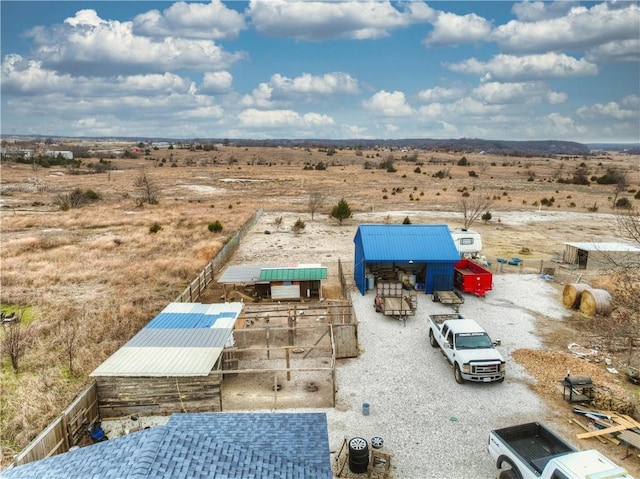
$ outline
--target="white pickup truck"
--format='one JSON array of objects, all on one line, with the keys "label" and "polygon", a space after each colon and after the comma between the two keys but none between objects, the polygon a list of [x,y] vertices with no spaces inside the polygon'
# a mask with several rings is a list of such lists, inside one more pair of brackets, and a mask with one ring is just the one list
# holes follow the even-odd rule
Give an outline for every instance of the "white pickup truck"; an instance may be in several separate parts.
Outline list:
[{"label": "white pickup truck", "polygon": [[540,423],[534,422],[494,430],[489,433],[488,450],[500,471],[498,479],[633,479],[624,468],[618,466],[598,451],[594,450],[578,451]]},{"label": "white pickup truck", "polygon": [[505,360],[495,346],[500,344],[499,341],[492,341],[488,334],[474,320],[466,319],[456,312],[452,314],[442,314],[428,315],[429,331],[429,339],[431,346],[435,348],[440,347],[442,352],[454,370],[454,377],[457,383],[461,384],[467,381],[478,382],[503,382],[505,377]]}]

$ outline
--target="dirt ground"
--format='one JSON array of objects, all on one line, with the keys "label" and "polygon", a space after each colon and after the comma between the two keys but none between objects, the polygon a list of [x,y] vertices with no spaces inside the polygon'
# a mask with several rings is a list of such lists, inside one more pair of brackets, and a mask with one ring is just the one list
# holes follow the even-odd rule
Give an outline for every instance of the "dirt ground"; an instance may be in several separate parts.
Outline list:
[{"label": "dirt ground", "polygon": [[[461,203],[466,194],[493,198],[490,222],[475,221],[471,228],[481,233],[487,258],[520,256],[534,272],[544,262],[559,257],[566,241],[617,241],[613,211],[614,185],[573,185],[559,182],[571,178],[578,168],[585,168],[589,176],[600,176],[612,168],[625,170],[629,185],[617,195],[637,204],[633,194],[640,189],[640,158],[617,154],[572,158],[519,158],[452,152],[418,152],[414,157],[400,152],[341,150],[330,156],[323,149],[227,147],[217,151],[161,150],[138,158],[105,160],[114,169],[90,175],[88,165],[100,163],[98,158],[83,160],[81,168],[34,168],[32,164],[0,163],[1,306],[32,309],[29,347],[22,358],[20,375],[14,375],[6,355],[2,359],[3,412],[0,427],[5,458],[22,448],[62,410],[86,382],[89,373],[178,295],[228,240],[233,232],[260,207],[265,213],[230,263],[322,263],[328,265],[330,277],[324,289],[328,297],[337,297],[337,260],[352,268],[354,231],[360,222],[402,223],[407,218],[413,223],[446,223],[453,229],[464,226]],[[596,341],[576,317],[565,324],[545,324],[544,335],[549,351],[565,351],[569,341],[589,346]],[[78,189],[97,193],[100,200],[77,208],[61,209],[61,199]],[[343,197],[355,215],[340,225],[329,216],[330,209]],[[144,172],[150,180],[159,202],[139,205],[142,193],[137,183]],[[545,372],[558,360],[522,355],[524,365]],[[83,320],[76,324],[77,342],[71,343],[60,338],[69,338],[69,311]],[[274,400],[271,379],[260,384],[254,395]],[[297,219],[305,221],[305,231],[296,235],[291,228]],[[216,219],[225,227],[216,235],[206,228]],[[394,173],[376,166],[393,157]],[[73,347],[73,370],[68,365],[69,343]],[[238,402],[252,394],[239,392],[234,399]],[[305,380],[298,392],[305,390],[314,380]],[[153,225],[161,227],[156,233],[149,232]],[[464,155],[468,165],[457,164]],[[218,293],[202,301],[214,301]]]}]

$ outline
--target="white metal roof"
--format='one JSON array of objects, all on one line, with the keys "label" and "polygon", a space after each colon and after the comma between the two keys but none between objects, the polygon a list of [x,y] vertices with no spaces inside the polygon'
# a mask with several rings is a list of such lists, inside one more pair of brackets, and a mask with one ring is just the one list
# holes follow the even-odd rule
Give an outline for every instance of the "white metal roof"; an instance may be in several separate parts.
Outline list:
[{"label": "white metal roof", "polygon": [[622,252],[636,252],[640,253],[640,248],[628,244],[616,242],[604,242],[600,243],[590,242],[566,242],[563,244],[570,246],[583,250],[590,251]]},{"label": "white metal roof", "polygon": [[166,376],[207,376],[213,369],[225,346],[233,341],[232,332],[236,321],[244,305],[238,302],[210,304],[192,303],[171,303],[128,342],[112,355],[89,375],[94,377],[117,376],[141,377]]}]

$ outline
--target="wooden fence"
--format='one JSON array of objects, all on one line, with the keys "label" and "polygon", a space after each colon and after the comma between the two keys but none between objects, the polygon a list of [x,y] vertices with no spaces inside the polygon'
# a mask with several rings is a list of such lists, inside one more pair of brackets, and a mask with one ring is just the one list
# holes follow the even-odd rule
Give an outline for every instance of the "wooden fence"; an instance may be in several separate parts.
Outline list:
[{"label": "wooden fence", "polygon": [[98,419],[97,388],[94,382],[86,389],[44,430],[17,456],[13,464],[15,466],[42,459],[68,451],[73,446],[77,445],[84,437],[89,425]]},{"label": "wooden fence", "polygon": [[175,300],[175,302],[197,302],[203,292],[214,278],[215,273],[225,264],[237,249],[241,241],[262,215],[264,210],[260,207],[229,240],[213,259],[209,261],[201,272]]}]

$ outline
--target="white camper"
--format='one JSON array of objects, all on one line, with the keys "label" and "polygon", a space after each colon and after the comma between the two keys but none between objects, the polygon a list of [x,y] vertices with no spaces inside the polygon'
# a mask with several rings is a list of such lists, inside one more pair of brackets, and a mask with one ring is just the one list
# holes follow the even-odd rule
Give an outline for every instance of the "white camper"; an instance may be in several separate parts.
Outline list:
[{"label": "white camper", "polygon": [[461,257],[477,257],[482,249],[482,242],[481,235],[478,233],[470,230],[462,229],[450,231],[456,247]]}]

